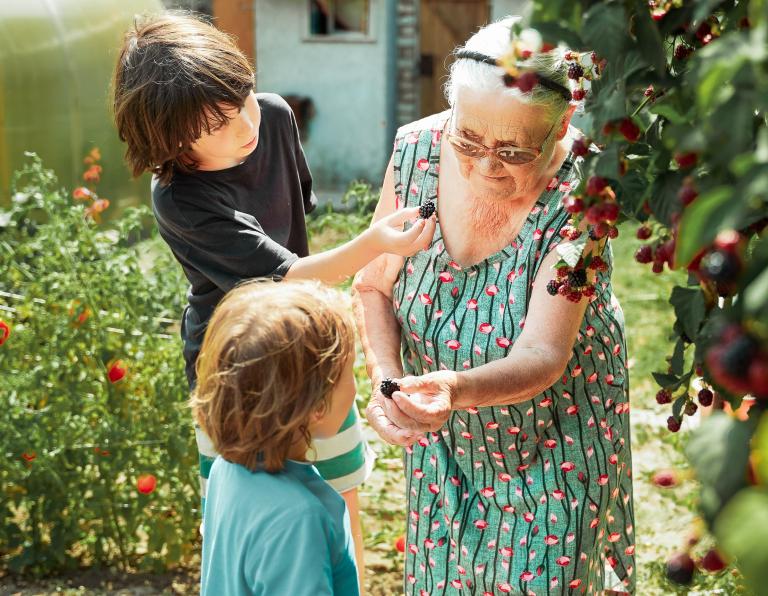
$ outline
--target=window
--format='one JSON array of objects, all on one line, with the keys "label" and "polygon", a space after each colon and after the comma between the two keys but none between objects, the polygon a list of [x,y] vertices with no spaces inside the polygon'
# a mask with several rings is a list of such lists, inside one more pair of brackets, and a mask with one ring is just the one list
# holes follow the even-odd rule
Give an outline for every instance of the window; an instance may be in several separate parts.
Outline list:
[{"label": "window", "polygon": [[369,32],[369,0],[310,0],[310,35],[319,37],[330,36],[350,36],[354,37],[367,36]]}]

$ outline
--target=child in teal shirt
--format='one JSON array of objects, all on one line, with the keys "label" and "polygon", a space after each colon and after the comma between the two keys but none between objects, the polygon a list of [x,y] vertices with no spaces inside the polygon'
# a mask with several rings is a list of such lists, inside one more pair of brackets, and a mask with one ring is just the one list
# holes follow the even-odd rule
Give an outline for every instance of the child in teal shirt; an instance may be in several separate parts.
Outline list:
[{"label": "child in teal shirt", "polygon": [[216,308],[207,330],[197,365],[198,383],[190,401],[196,418],[220,455],[211,468],[204,522],[201,594],[221,596],[236,595],[328,595],[357,596],[359,592],[357,569],[348,513],[344,499],[323,480],[305,455],[312,439],[332,437],[338,430],[354,402],[354,330],[345,295],[315,282],[286,282],[254,281],[233,289]]}]

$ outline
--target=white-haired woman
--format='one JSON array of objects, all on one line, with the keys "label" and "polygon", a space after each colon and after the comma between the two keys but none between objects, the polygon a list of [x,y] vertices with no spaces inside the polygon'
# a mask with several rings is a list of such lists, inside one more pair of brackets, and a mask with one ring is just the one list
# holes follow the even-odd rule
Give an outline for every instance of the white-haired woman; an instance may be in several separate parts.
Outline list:
[{"label": "white-haired woman", "polygon": [[[610,247],[603,256],[609,267],[597,275],[594,297],[573,302],[546,292],[558,255],[554,248],[569,217],[561,198],[579,182],[569,125],[575,107],[568,89],[567,66],[561,50],[537,53],[525,63],[537,73],[536,85],[526,92],[505,86],[496,60],[509,51],[511,18],[483,28],[458,50],[447,87],[450,110],[400,128],[375,216],[376,220],[402,207],[435,202],[439,224],[430,248],[410,258],[380,257],[355,278],[356,311],[374,391],[367,412],[370,423],[387,442],[404,445],[408,508],[405,572],[405,593],[438,595],[461,589],[476,594],[602,593],[611,589],[633,592],[634,547],[629,412],[623,316],[610,284]],[[381,394],[380,381],[391,376],[402,389],[389,398]]]}]

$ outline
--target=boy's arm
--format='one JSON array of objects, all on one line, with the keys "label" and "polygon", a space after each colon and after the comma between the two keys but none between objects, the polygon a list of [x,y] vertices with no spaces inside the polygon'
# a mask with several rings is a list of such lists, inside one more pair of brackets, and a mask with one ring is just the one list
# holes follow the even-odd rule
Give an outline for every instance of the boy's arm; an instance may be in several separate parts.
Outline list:
[{"label": "boy's arm", "polygon": [[285,276],[286,279],[316,279],[326,283],[337,283],[353,275],[377,257],[386,253],[408,256],[426,248],[432,240],[435,228],[434,217],[427,220],[420,219],[407,231],[401,232],[403,224],[417,216],[418,208],[400,210],[383,219],[350,241],[338,247],[313,255],[299,259],[293,263]]}]

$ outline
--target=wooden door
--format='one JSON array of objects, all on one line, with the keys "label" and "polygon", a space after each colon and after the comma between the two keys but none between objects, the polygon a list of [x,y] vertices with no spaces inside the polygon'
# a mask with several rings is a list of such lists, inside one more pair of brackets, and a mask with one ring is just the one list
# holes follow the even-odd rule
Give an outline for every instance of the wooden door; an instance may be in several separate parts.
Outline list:
[{"label": "wooden door", "polygon": [[443,86],[447,78],[449,68],[452,61],[451,54],[455,47],[464,43],[478,28],[487,23],[490,16],[490,0],[421,0],[420,21],[420,44],[421,52],[420,71],[421,115],[425,116],[442,111],[448,107],[443,91]]},{"label": "wooden door", "polygon": [[254,36],[255,30],[254,7],[255,0],[213,0],[212,11],[216,27],[236,37],[238,48],[244,53],[251,63],[255,67],[255,53]]}]

